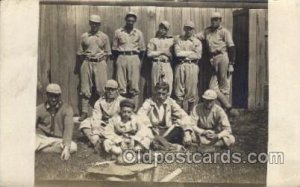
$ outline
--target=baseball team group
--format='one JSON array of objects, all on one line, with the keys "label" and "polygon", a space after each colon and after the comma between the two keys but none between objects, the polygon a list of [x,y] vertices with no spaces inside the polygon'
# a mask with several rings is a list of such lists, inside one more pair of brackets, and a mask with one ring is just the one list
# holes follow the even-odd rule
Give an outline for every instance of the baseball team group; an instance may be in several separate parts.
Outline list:
[{"label": "baseball team group", "polygon": [[[126,150],[131,149],[135,151],[144,152],[150,150],[179,151],[185,150],[192,146],[197,146],[199,151],[209,148],[213,150],[230,148],[235,142],[235,138],[232,133],[229,118],[239,115],[238,111],[233,108],[229,100],[231,77],[234,70],[235,54],[235,46],[230,32],[221,25],[223,16],[218,12],[214,12],[211,16],[211,25],[199,33],[195,33],[195,25],[191,20],[184,23],[183,34],[176,36],[169,35],[171,24],[167,21],[160,22],[155,37],[145,44],[143,34],[135,25],[139,17],[133,12],[128,12],[125,16],[125,25],[114,32],[113,40],[111,44],[108,36],[100,30],[101,18],[97,15],[91,15],[89,19],[90,30],[82,34],[77,54],[80,64],[77,72],[80,78],[80,124],[79,129],[87,139],[89,146],[99,154],[108,154],[122,164],[122,153]],[[73,108],[61,99],[61,86],[55,83],[50,83],[46,88],[47,101],[37,106],[36,123],[36,152],[56,152],[61,154],[61,159],[68,160],[73,152],[77,152],[77,143],[73,140],[74,120]],[[151,96],[144,101],[140,108],[138,105],[138,97],[140,93],[139,85],[141,66],[141,62],[145,56],[152,62],[151,77]],[[201,102],[197,102],[199,74],[199,62],[204,52],[208,55],[213,71],[208,88],[201,96]],[[115,80],[108,79],[107,66],[108,58],[114,58],[116,67]],[[89,117],[90,99],[95,92],[100,98],[95,102],[90,116]],[[183,107],[186,102],[188,107]]]}]

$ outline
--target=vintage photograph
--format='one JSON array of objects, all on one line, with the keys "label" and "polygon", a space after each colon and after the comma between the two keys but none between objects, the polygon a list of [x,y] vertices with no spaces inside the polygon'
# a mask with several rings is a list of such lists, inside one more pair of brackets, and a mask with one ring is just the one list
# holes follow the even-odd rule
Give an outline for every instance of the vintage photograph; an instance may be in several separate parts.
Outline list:
[{"label": "vintage photograph", "polygon": [[227,1],[167,0],[135,1],[131,0],[109,1],[105,0],[40,0],[39,11],[38,62],[36,112],[35,181],[79,181],[128,181],[159,182],[229,184],[266,186],[267,164],[281,162],[281,155],[268,153],[268,100],[269,96],[268,39],[268,0]]}]

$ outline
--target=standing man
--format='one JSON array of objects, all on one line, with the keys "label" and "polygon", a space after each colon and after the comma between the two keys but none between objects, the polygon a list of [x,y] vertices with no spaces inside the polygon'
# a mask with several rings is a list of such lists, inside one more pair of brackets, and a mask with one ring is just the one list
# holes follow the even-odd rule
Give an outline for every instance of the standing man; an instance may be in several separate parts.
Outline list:
[{"label": "standing man", "polygon": [[125,95],[129,94],[129,98],[133,98],[137,107],[138,99],[138,95],[140,91],[139,88],[140,71],[141,65],[141,60],[144,54],[145,48],[144,38],[142,32],[136,28],[133,27],[137,19],[137,15],[133,12],[128,12],[125,17],[126,22],[125,26],[118,29],[115,32],[112,49],[114,53],[117,57],[116,66],[116,77],[118,82],[120,86],[120,94]]},{"label": "standing man", "polygon": [[186,100],[188,101],[188,112],[191,112],[197,98],[197,89],[199,68],[198,63],[201,57],[202,53],[202,45],[200,41],[194,36],[194,30],[195,24],[191,21],[184,24],[184,35],[180,36],[175,41],[175,54],[177,58],[177,64],[175,70],[175,95],[177,103],[183,108],[183,101]]},{"label": "standing man", "polygon": [[137,114],[142,117],[144,116],[150,120],[153,133],[155,137],[161,137],[157,139],[163,139],[170,143],[177,144],[187,144],[191,143],[191,134],[192,130],[190,126],[190,119],[188,115],[176,102],[176,101],[169,97],[169,90],[170,88],[167,82],[159,81],[155,87],[155,91],[152,97],[148,99],[146,99],[142,106],[138,111]]},{"label": "standing man", "polygon": [[215,90],[218,96],[218,99],[226,111],[230,114],[234,116],[238,115],[238,113],[234,108],[233,110],[231,104],[229,101],[230,87],[230,83],[231,75],[234,70],[233,68],[235,60],[235,46],[230,32],[225,28],[221,26],[222,18],[220,12],[214,12],[211,17],[211,26],[205,29],[203,33],[196,34],[200,40],[205,40],[208,47],[210,59],[211,64],[213,68],[213,74],[211,78],[209,88]]},{"label": "standing man", "polygon": [[226,114],[224,110],[219,106],[215,103],[215,99],[217,99],[217,93],[213,90],[206,90],[202,97],[204,102],[199,104],[195,106],[191,114],[192,122],[192,126],[194,131],[193,136],[193,141],[197,143],[201,146],[202,145],[207,145],[217,147],[223,147],[227,148],[235,143],[235,139],[232,133],[230,123]]},{"label": "standing man", "polygon": [[89,21],[90,26],[91,30],[83,34],[82,34],[79,48],[77,54],[79,57],[80,61],[84,61],[83,62],[80,68],[80,72],[81,104],[81,116],[79,120],[82,121],[87,118],[89,100],[92,94],[92,91],[95,86],[97,93],[101,98],[104,92],[104,87],[107,80],[107,59],[110,54],[111,56],[111,51],[109,39],[107,35],[99,30],[101,23],[101,18],[97,15],[91,15]]},{"label": "standing man", "polygon": [[99,149],[101,145],[101,139],[99,138],[103,138],[103,136],[104,130],[107,125],[110,118],[115,115],[119,113],[120,109],[119,105],[121,101],[126,98],[119,95],[119,88],[118,83],[114,80],[108,80],[105,87],[105,91],[104,96],[101,97],[95,102],[93,112],[91,117],[86,119],[82,121],[79,128],[83,133],[89,140],[94,147],[96,151],[99,151]]},{"label": "standing man", "polygon": [[171,95],[173,86],[173,71],[170,63],[172,62],[172,57],[171,48],[172,48],[174,44],[174,40],[172,36],[168,36],[168,32],[170,28],[170,23],[166,21],[162,21],[159,25],[159,28],[157,32],[156,37],[151,39],[148,44],[147,47],[147,56],[152,59],[152,68],[151,75],[152,89],[152,93],[154,93],[154,88],[157,83],[161,77],[161,75],[165,75],[165,80],[170,86],[169,95]]},{"label": "standing man", "polygon": [[72,107],[65,103],[61,99],[61,89],[59,85],[51,83],[46,87],[47,101],[37,106],[36,123],[36,144],[35,151],[52,152],[61,153],[61,160],[67,160],[70,158],[70,154],[77,151],[77,144],[72,141],[73,127],[74,127],[73,118],[73,111]]}]

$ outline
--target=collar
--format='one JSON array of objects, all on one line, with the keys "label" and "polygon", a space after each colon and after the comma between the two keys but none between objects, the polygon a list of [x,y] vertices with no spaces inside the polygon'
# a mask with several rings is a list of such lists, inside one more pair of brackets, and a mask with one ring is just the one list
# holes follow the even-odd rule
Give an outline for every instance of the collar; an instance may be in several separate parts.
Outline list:
[{"label": "collar", "polygon": [[[100,103],[108,103],[106,99],[106,97],[104,94],[99,100]],[[115,102],[116,101],[123,99],[122,98],[119,94],[115,99],[110,102],[111,103]]]},{"label": "collar", "polygon": [[[128,34],[136,33],[137,31],[136,27],[135,29],[134,27],[131,32]],[[126,32],[127,34],[126,28],[125,30],[125,26],[123,27],[121,27],[121,32]]]},{"label": "collar", "polygon": [[101,33],[100,29],[99,31],[98,29],[97,33],[93,34],[89,31],[88,34],[88,36],[91,36],[96,35],[94,36],[100,37]]},{"label": "collar", "polygon": [[[151,98],[150,102],[151,100],[150,104],[153,106],[156,106],[157,108],[157,104],[154,100],[154,98]],[[161,104],[166,105],[169,103],[169,96],[164,102],[164,103]]]},{"label": "collar", "polygon": [[208,109],[204,107],[204,104],[203,107],[204,111],[208,112],[212,112],[215,111],[217,106],[216,105],[218,104],[214,104],[212,108],[209,110]]},{"label": "collar", "polygon": [[211,25],[209,28],[210,31],[214,31],[221,30],[223,28],[221,25],[216,29],[214,30]]},{"label": "collar", "polygon": [[[62,106],[62,101],[59,101],[55,107],[56,111],[57,110]],[[50,104],[49,104],[46,100],[45,105],[46,110],[50,110],[51,108]]]},{"label": "collar", "polygon": [[132,114],[132,115],[129,121],[128,121],[124,123],[123,123],[120,114],[118,117],[119,122],[120,120],[120,127],[122,127],[127,126],[125,125],[129,123],[134,124],[136,122],[136,118],[135,114]]},{"label": "collar", "polygon": [[161,38],[158,34],[158,30],[155,36],[156,38],[160,39],[164,39],[173,38],[173,36],[168,33],[167,34],[166,36],[162,37]]},{"label": "collar", "polygon": [[188,38],[185,37],[185,35],[182,35],[181,39],[182,37],[182,39],[187,41],[188,40],[193,41],[194,37],[194,34]]}]

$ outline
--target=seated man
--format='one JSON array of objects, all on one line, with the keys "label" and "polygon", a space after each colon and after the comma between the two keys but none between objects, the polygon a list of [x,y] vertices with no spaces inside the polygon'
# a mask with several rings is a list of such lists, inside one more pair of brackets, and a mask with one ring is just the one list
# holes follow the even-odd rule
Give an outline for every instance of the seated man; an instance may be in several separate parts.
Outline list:
[{"label": "seated man", "polygon": [[68,104],[61,102],[61,89],[59,85],[55,84],[49,84],[46,88],[47,100],[46,102],[37,106],[36,123],[36,144],[35,151],[50,152],[54,152],[61,153],[61,160],[67,160],[70,158],[70,154],[77,151],[77,145],[72,140],[73,129],[74,125],[73,120],[73,109]]},{"label": "seated man", "polygon": [[[167,142],[173,144],[191,144],[191,134],[192,130],[190,126],[190,118],[186,112],[177,104],[175,100],[171,99],[169,96],[169,86],[165,81],[160,81],[155,85],[154,94],[152,98],[146,99],[142,106],[138,111],[138,115],[147,117],[150,121],[152,130],[156,140],[157,140],[163,144]],[[162,148],[154,147],[154,149],[168,149],[164,144]]]},{"label": "seated man", "polygon": [[109,153],[111,153],[116,156],[121,154],[124,150],[128,149],[139,150],[145,150],[149,149],[150,144],[153,137],[152,133],[150,129],[150,122],[146,119],[141,119],[137,117],[134,113],[135,105],[132,100],[126,99],[120,102],[120,111],[119,115],[116,115],[110,119],[105,131],[104,149]]},{"label": "seated man", "polygon": [[217,93],[213,90],[206,90],[202,97],[205,101],[195,106],[191,114],[191,118],[193,126],[192,127],[194,131],[192,138],[194,143],[199,143],[199,145],[210,145],[218,147],[223,147],[227,148],[232,145],[233,145],[235,141],[228,118],[224,110],[214,102],[217,98]]},{"label": "seated man", "polygon": [[95,147],[96,151],[100,151],[98,149],[100,145],[100,137],[103,137],[103,132],[104,128],[107,124],[109,119],[113,116],[118,113],[120,109],[119,105],[120,101],[124,99],[124,97],[120,96],[119,93],[119,88],[118,83],[114,80],[108,80],[105,86],[105,91],[104,96],[100,98],[95,102],[92,115],[91,117],[86,119],[82,121],[79,128],[92,144]]}]

